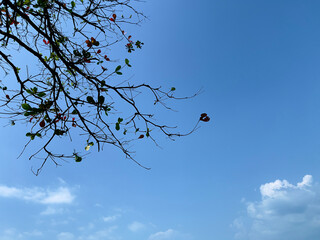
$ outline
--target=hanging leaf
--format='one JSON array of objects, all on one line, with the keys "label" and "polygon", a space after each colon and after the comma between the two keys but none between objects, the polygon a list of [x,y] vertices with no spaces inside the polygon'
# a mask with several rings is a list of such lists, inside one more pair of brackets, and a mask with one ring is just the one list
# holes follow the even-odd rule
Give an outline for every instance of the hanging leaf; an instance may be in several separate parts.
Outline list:
[{"label": "hanging leaf", "polygon": [[42,127],[45,127],[45,120],[43,120],[39,123],[40,127],[44,128]]},{"label": "hanging leaf", "polygon": [[81,157],[77,155],[75,155],[75,161],[77,162],[81,162],[82,161],[82,157]]},{"label": "hanging leaf", "polygon": [[103,104],[105,100],[105,97],[103,96],[99,96],[98,98],[98,102],[101,104]]},{"label": "hanging leaf", "polygon": [[88,102],[94,104],[92,103],[96,103],[95,102],[92,96],[87,96],[87,100]]}]

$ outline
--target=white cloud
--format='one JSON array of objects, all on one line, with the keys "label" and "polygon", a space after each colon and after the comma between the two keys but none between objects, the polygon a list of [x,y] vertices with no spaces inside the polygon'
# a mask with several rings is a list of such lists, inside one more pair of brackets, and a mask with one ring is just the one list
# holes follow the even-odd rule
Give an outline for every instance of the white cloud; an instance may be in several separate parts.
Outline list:
[{"label": "white cloud", "polygon": [[61,187],[56,190],[51,192],[49,192],[47,190],[47,196],[39,201],[42,203],[47,204],[57,204],[66,203],[70,203],[74,200],[74,196],[73,196],[68,188],[64,187]]},{"label": "white cloud", "polygon": [[39,235],[39,237],[43,235],[44,234],[40,231],[38,230],[34,230],[30,232],[23,232],[22,235],[28,237],[38,237]]},{"label": "white cloud", "polygon": [[158,232],[150,235],[148,239],[149,240],[186,240],[191,239],[191,236],[187,234],[183,234],[178,231],[172,229],[168,229],[167,231],[162,232]]},{"label": "white cloud", "polygon": [[59,208],[50,206],[48,206],[45,210],[40,213],[42,215],[50,215],[61,214],[65,211],[64,210],[63,208]]},{"label": "white cloud", "polygon": [[89,223],[84,226],[79,227],[78,230],[80,231],[84,231],[91,230],[95,228],[95,224],[93,223]]},{"label": "white cloud", "polygon": [[14,228],[7,228],[0,232],[0,240],[17,240],[15,239],[23,240],[34,239],[38,239],[43,236],[43,233],[41,231],[37,230],[35,230],[27,232],[20,232]]},{"label": "white cloud", "polygon": [[67,204],[72,203],[75,197],[71,192],[69,188],[65,187],[59,187],[58,189],[54,190],[39,188],[21,188],[9,187],[4,185],[0,185],[0,197],[9,198],[15,198],[33,202],[44,204]]},{"label": "white cloud", "polygon": [[81,240],[116,240],[121,239],[116,236],[115,237],[114,231],[119,227],[115,226],[110,226],[112,227],[107,228],[94,232],[89,235],[84,236],[79,236],[78,239]]},{"label": "white cloud", "polygon": [[133,232],[136,232],[141,230],[145,228],[145,225],[144,224],[140,222],[135,221],[133,222],[132,223],[128,225],[129,230]]},{"label": "white cloud", "polygon": [[63,179],[59,177],[58,178],[58,182],[59,180],[60,184],[65,185],[66,183],[67,182]]},{"label": "white cloud", "polygon": [[103,221],[106,222],[112,222],[121,217],[121,215],[117,214],[115,215],[104,217],[103,216]]},{"label": "white cloud", "polygon": [[75,239],[73,234],[69,232],[61,232],[59,235],[58,233],[57,240],[73,240]]},{"label": "white cloud", "polygon": [[158,232],[151,235],[150,234],[149,240],[160,240],[169,239],[173,236],[175,231],[171,229],[166,230],[168,231],[162,232]]},{"label": "white cloud", "polygon": [[303,180],[295,185],[290,183],[286,180],[279,180],[261,185],[260,190],[261,196],[261,200],[257,202],[247,202],[247,215],[237,219],[233,222],[233,227],[237,229],[235,239],[254,240],[281,240],[285,239],[296,240],[315,240],[320,238],[320,189],[318,184],[312,184],[312,175],[305,175]]}]

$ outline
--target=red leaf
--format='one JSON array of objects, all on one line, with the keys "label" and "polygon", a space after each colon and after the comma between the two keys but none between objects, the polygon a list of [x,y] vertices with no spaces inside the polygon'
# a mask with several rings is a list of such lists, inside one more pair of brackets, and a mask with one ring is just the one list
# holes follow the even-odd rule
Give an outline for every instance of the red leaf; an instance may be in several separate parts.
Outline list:
[{"label": "red leaf", "polygon": [[116,21],[112,18],[109,18],[110,21],[114,22]]},{"label": "red leaf", "polygon": [[207,116],[203,118],[200,118],[201,121],[205,122],[209,122],[210,120],[211,119]]},{"label": "red leaf", "polygon": [[101,52],[100,48],[97,52],[97,54],[100,54]]},{"label": "red leaf", "polygon": [[91,48],[92,44],[90,40],[86,40],[85,42],[89,48],[90,46]]},{"label": "red leaf", "polygon": [[6,97],[9,101],[10,100],[10,96],[8,95],[6,95]]},{"label": "red leaf", "polygon": [[39,124],[41,128],[42,126],[42,129],[45,125],[45,120],[42,120]]},{"label": "red leaf", "polygon": [[115,20],[117,16],[115,15],[117,14],[114,14],[112,15],[114,20]]},{"label": "red leaf", "polygon": [[209,116],[208,117],[206,113],[202,113],[199,120],[205,122],[209,122],[210,121],[210,117]]},{"label": "red leaf", "polygon": [[145,135],[141,134],[138,139],[141,139],[145,137],[143,136]]},{"label": "red leaf", "polygon": [[47,45],[50,43],[49,40],[47,40],[43,39],[43,42]]}]

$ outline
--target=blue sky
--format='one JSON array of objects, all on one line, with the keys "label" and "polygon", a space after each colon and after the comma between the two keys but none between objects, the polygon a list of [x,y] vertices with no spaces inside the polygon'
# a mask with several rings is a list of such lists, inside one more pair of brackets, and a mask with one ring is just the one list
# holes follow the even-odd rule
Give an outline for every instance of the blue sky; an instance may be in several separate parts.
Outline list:
[{"label": "blue sky", "polygon": [[[0,182],[0,240],[27,239],[72,240],[128,239],[135,240],[209,240],[214,239],[271,240],[313,240],[320,237],[319,198],[320,166],[319,162],[320,110],[320,30],[319,1],[286,0],[282,1],[233,0],[191,1],[174,0],[151,1],[139,5],[150,19],[134,31],[136,36],[145,43],[143,50],[135,53],[130,61],[134,67],[132,74],[134,79],[169,88],[175,85],[178,96],[190,95],[201,88],[205,91],[194,99],[173,103],[178,113],[160,113],[163,120],[180,125],[182,130],[191,129],[201,113],[206,111],[213,121],[203,125],[193,135],[173,141],[159,137],[161,149],[146,141],[135,144],[136,159],[153,170],[147,171],[124,159],[121,153],[109,146],[99,153],[94,151],[81,163],[68,162],[57,168],[50,162],[37,178],[30,171],[31,166],[36,167],[39,162],[17,157],[25,143],[25,126],[2,127]],[[5,118],[0,125],[8,125]]]}]

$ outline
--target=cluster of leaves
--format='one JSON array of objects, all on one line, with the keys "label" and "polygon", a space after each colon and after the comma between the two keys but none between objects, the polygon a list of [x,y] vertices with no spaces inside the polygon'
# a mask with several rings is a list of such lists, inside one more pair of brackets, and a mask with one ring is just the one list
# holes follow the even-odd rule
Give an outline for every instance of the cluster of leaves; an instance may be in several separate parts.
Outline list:
[{"label": "cluster of leaves", "polygon": [[[103,144],[111,144],[121,149],[126,156],[136,162],[128,150],[128,143],[135,139],[140,139],[147,137],[154,140],[151,134],[151,129],[157,129],[170,138],[184,135],[177,132],[172,132],[172,128],[157,122],[150,113],[144,113],[134,100],[138,93],[152,93],[154,104],[160,104],[165,107],[164,100],[169,99],[177,99],[174,95],[175,88],[166,91],[159,87],[153,87],[147,84],[135,84],[128,81],[121,84],[112,80],[123,74],[123,70],[128,67],[132,67],[128,58],[118,61],[111,50],[113,45],[119,42],[125,42],[124,46],[129,54],[136,50],[142,48],[143,43],[125,32],[125,25],[130,24],[139,24],[146,17],[131,6],[129,0],[118,1],[110,0],[89,1],[75,0],[70,2],[61,0],[2,0],[0,4],[0,58],[2,70],[14,76],[19,84],[19,89],[10,89],[6,86],[1,86],[3,93],[1,108],[3,114],[9,115],[13,124],[17,121],[27,122],[30,128],[25,135],[30,139],[26,146],[35,139],[43,140],[38,152],[31,155],[30,159],[36,157],[43,157],[43,162],[36,173],[37,175],[49,158],[58,165],[57,159],[66,158],[72,158],[79,163],[83,158],[83,153],[74,150],[71,154],[59,153],[50,147],[55,139],[65,136],[70,136],[72,130],[80,132],[87,137],[87,144],[81,148],[87,151],[95,144],[99,151]],[[18,47],[29,54],[38,70],[31,74],[26,71],[22,71],[11,56],[13,47]],[[117,114],[117,106],[119,102],[126,105],[130,110],[126,113]],[[209,122],[208,116],[201,115],[200,121]],[[117,12],[123,12],[122,16],[117,16]]]}]

